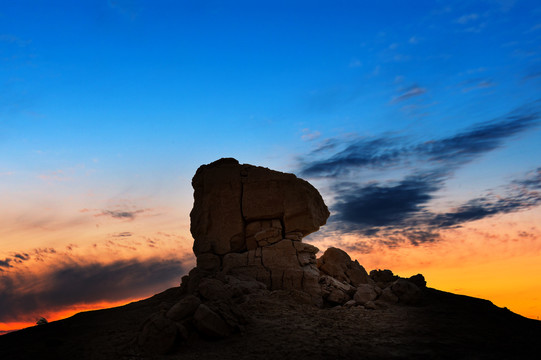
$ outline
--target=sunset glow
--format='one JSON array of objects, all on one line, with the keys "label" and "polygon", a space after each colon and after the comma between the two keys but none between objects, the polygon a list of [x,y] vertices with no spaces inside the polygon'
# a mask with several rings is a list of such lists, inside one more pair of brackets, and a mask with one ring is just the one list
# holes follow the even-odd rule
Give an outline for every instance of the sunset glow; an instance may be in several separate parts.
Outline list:
[{"label": "sunset glow", "polygon": [[0,333],[33,325],[40,316],[52,321],[83,311],[120,305],[175,287],[194,265],[189,214],[193,203],[191,179],[200,165],[225,157],[298,175],[317,186],[332,214],[325,226],[304,240],[318,246],[320,255],[331,245],[345,250],[367,269],[390,269],[401,277],[422,273],[431,288],[487,299],[534,320],[541,316],[541,87],[541,8],[536,1],[407,2],[303,1],[180,1],[176,2],[122,1],[33,2],[10,1],[0,7],[0,81]]}]

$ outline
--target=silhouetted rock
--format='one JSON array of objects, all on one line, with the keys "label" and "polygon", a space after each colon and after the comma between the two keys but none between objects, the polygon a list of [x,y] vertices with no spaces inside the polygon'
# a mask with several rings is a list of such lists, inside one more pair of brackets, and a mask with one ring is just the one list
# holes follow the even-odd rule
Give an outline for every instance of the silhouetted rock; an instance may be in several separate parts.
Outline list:
[{"label": "silhouetted rock", "polygon": [[222,317],[205,305],[201,304],[197,309],[194,315],[193,321],[195,325],[200,333],[211,338],[222,338],[227,336],[231,334],[233,330]]},{"label": "silhouetted rock", "polygon": [[149,354],[166,354],[173,350],[178,339],[179,328],[183,326],[168,318],[167,318],[163,312],[159,312],[154,314],[145,321],[138,336],[137,342],[140,348]]},{"label": "silhouetted rock", "polygon": [[421,274],[416,274],[407,279],[409,281],[416,285],[417,287],[422,288],[426,287],[426,281],[423,275]]},{"label": "silhouetted rock", "polygon": [[326,222],[329,212],[319,193],[312,185],[296,176],[246,164],[242,165],[234,159],[221,159],[208,165],[200,166],[191,182],[194,188],[194,207],[191,213],[191,231],[194,238],[194,252],[197,258],[197,271],[190,274],[186,287],[188,292],[193,293],[206,273],[249,277],[264,284],[271,290],[285,289],[294,290],[302,290],[309,294],[315,304],[321,304],[321,290],[315,255],[319,250],[315,247],[301,242],[302,237],[316,231]]},{"label": "silhouetted rock", "polygon": [[397,279],[390,287],[392,291],[398,298],[400,302],[407,304],[415,304],[420,300],[421,296],[421,292],[418,286],[412,282],[406,279]]},{"label": "silhouetted rock", "polygon": [[325,251],[325,253],[317,260],[318,267],[321,271],[337,279],[348,283],[354,286],[357,286],[361,284],[366,284],[370,282],[369,277],[365,269],[356,261],[352,261],[349,255],[344,250],[332,247]]},{"label": "silhouetted rock", "polygon": [[224,158],[199,168],[192,181],[194,189],[194,206],[191,212],[191,231],[195,240],[193,249],[196,256],[207,253],[221,256],[233,252],[240,252],[271,244],[285,238],[296,240],[317,230],[326,222],[329,212],[317,190],[307,182],[293,175],[245,164],[241,166],[236,159]]},{"label": "silhouetted rock", "polygon": [[387,269],[383,270],[377,269],[379,270],[374,270],[370,271],[370,277],[374,283],[383,289],[390,285],[390,284],[395,281],[399,278],[396,274],[395,276],[392,271]]},{"label": "silhouetted rock", "polygon": [[358,304],[364,305],[369,302],[376,300],[376,299],[378,295],[376,291],[374,286],[369,284],[360,284],[362,285],[358,286],[353,298]]},{"label": "silhouetted rock", "polygon": [[187,295],[172,307],[168,311],[166,315],[169,319],[180,322],[193,315],[201,303],[201,301],[198,297],[191,295]]}]

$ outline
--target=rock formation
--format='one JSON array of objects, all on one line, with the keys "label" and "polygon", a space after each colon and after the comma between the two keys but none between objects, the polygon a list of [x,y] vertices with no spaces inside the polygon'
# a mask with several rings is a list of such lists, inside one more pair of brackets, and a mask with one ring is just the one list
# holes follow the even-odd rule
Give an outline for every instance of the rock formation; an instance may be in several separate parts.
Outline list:
[{"label": "rock formation", "polygon": [[243,329],[248,320],[239,307],[247,298],[276,291],[285,291],[298,301],[320,307],[342,305],[347,307],[362,306],[367,309],[375,309],[396,303],[414,304],[420,298],[420,288],[426,284],[421,274],[406,280],[399,278],[387,270],[376,270],[369,273],[345,252],[337,248],[330,248],[317,260],[318,248],[302,241],[303,237],[318,230],[327,220],[329,212],[319,192],[309,183],[293,175],[241,163],[234,159],[224,158],[199,168],[192,181],[194,192],[194,206],[191,212],[191,232],[194,239],[193,251],[197,259],[197,266],[183,277],[181,287],[182,296],[176,304],[153,315],[144,323],[137,341],[140,347],[151,353],[166,353],[171,351],[180,340],[189,338],[194,333],[207,338],[221,338]]},{"label": "rock formation", "polygon": [[191,284],[190,289],[200,276],[219,273],[224,275],[245,276],[265,284],[269,290],[284,289],[294,289],[301,290],[309,294],[315,304],[321,304],[321,292],[315,254],[319,251],[316,247],[301,242],[303,237],[318,230],[325,223],[330,213],[318,191],[307,182],[293,175],[245,164],[241,165],[236,159],[224,158],[199,168],[192,181],[194,189],[194,205],[191,215],[191,231],[194,238],[193,250],[197,258],[197,268],[190,275]]}]

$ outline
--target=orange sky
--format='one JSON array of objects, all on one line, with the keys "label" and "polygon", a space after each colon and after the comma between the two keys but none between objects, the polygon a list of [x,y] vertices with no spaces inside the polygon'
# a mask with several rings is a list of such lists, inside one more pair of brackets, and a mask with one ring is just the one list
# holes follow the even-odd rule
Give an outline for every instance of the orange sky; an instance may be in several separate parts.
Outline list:
[{"label": "orange sky", "polygon": [[[11,228],[12,237],[2,234],[7,241],[2,243],[0,260],[18,253],[28,255],[28,260],[15,259],[0,275],[4,279],[17,279],[15,295],[56,296],[49,281],[67,281],[60,275],[72,270],[99,293],[100,287],[95,282],[103,275],[99,271],[108,271],[119,278],[118,294],[115,287],[104,288],[105,294],[93,301],[74,297],[55,307],[47,307],[55,301],[50,299],[41,305],[38,300],[29,314],[20,314],[19,318],[0,322],[0,330],[9,330],[33,325],[40,315],[52,320],[60,319],[80,311],[115,306],[150,296],[169,287],[178,285],[182,274],[194,266],[188,223],[176,221],[177,217],[164,212],[153,216],[150,211],[132,219],[115,219],[95,211],[83,210],[75,216],[78,220],[66,219],[76,226],[68,227],[47,224],[37,227],[22,227],[18,233]],[[394,247],[383,246],[373,242],[370,254],[354,250],[360,239],[356,235],[306,239],[320,248],[319,256],[327,247],[334,246],[344,248],[369,271],[373,269],[391,269],[394,273],[405,277],[420,273],[424,275],[429,287],[490,300],[497,306],[505,307],[524,316],[536,319],[541,315],[541,232],[534,221],[541,215],[539,208],[523,212],[503,215],[470,223],[462,228],[443,231],[440,241],[415,246],[404,244]],[[130,287],[138,282],[125,274],[129,271],[139,271],[143,274],[151,270],[174,272],[171,267],[180,271],[154,284],[148,284],[144,274],[139,288],[134,288],[131,293],[122,288],[123,278]],[[32,244],[36,247],[11,251],[17,245],[17,237],[25,235],[24,244]],[[52,244],[47,248],[39,247],[39,242]],[[168,233],[152,229],[169,229]],[[69,297],[65,292],[58,296]],[[365,245],[371,241],[364,238]]]}]

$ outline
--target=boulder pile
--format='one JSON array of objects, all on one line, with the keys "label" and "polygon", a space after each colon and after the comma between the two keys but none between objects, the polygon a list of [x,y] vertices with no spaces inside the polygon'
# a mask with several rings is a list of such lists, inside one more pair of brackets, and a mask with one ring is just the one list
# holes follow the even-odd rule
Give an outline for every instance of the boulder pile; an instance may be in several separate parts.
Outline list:
[{"label": "boulder pile", "polygon": [[179,302],[160,311],[144,321],[136,343],[146,352],[163,354],[173,351],[180,341],[195,336],[210,338],[221,338],[242,330],[249,321],[241,305],[256,296],[264,296],[272,291],[289,291],[299,301],[316,306],[362,306],[368,309],[384,308],[393,303],[415,304],[420,298],[422,289],[426,283],[420,274],[408,279],[398,278],[389,270],[375,270],[368,274],[362,265],[338,248],[330,248],[317,260],[318,247],[301,242],[305,236],[316,231],[327,222],[329,212],[319,192],[310,184],[294,175],[242,163],[232,158],[224,158],[199,168],[193,178],[194,204],[191,214],[191,232],[194,239],[193,249],[198,265],[182,278]]}]

